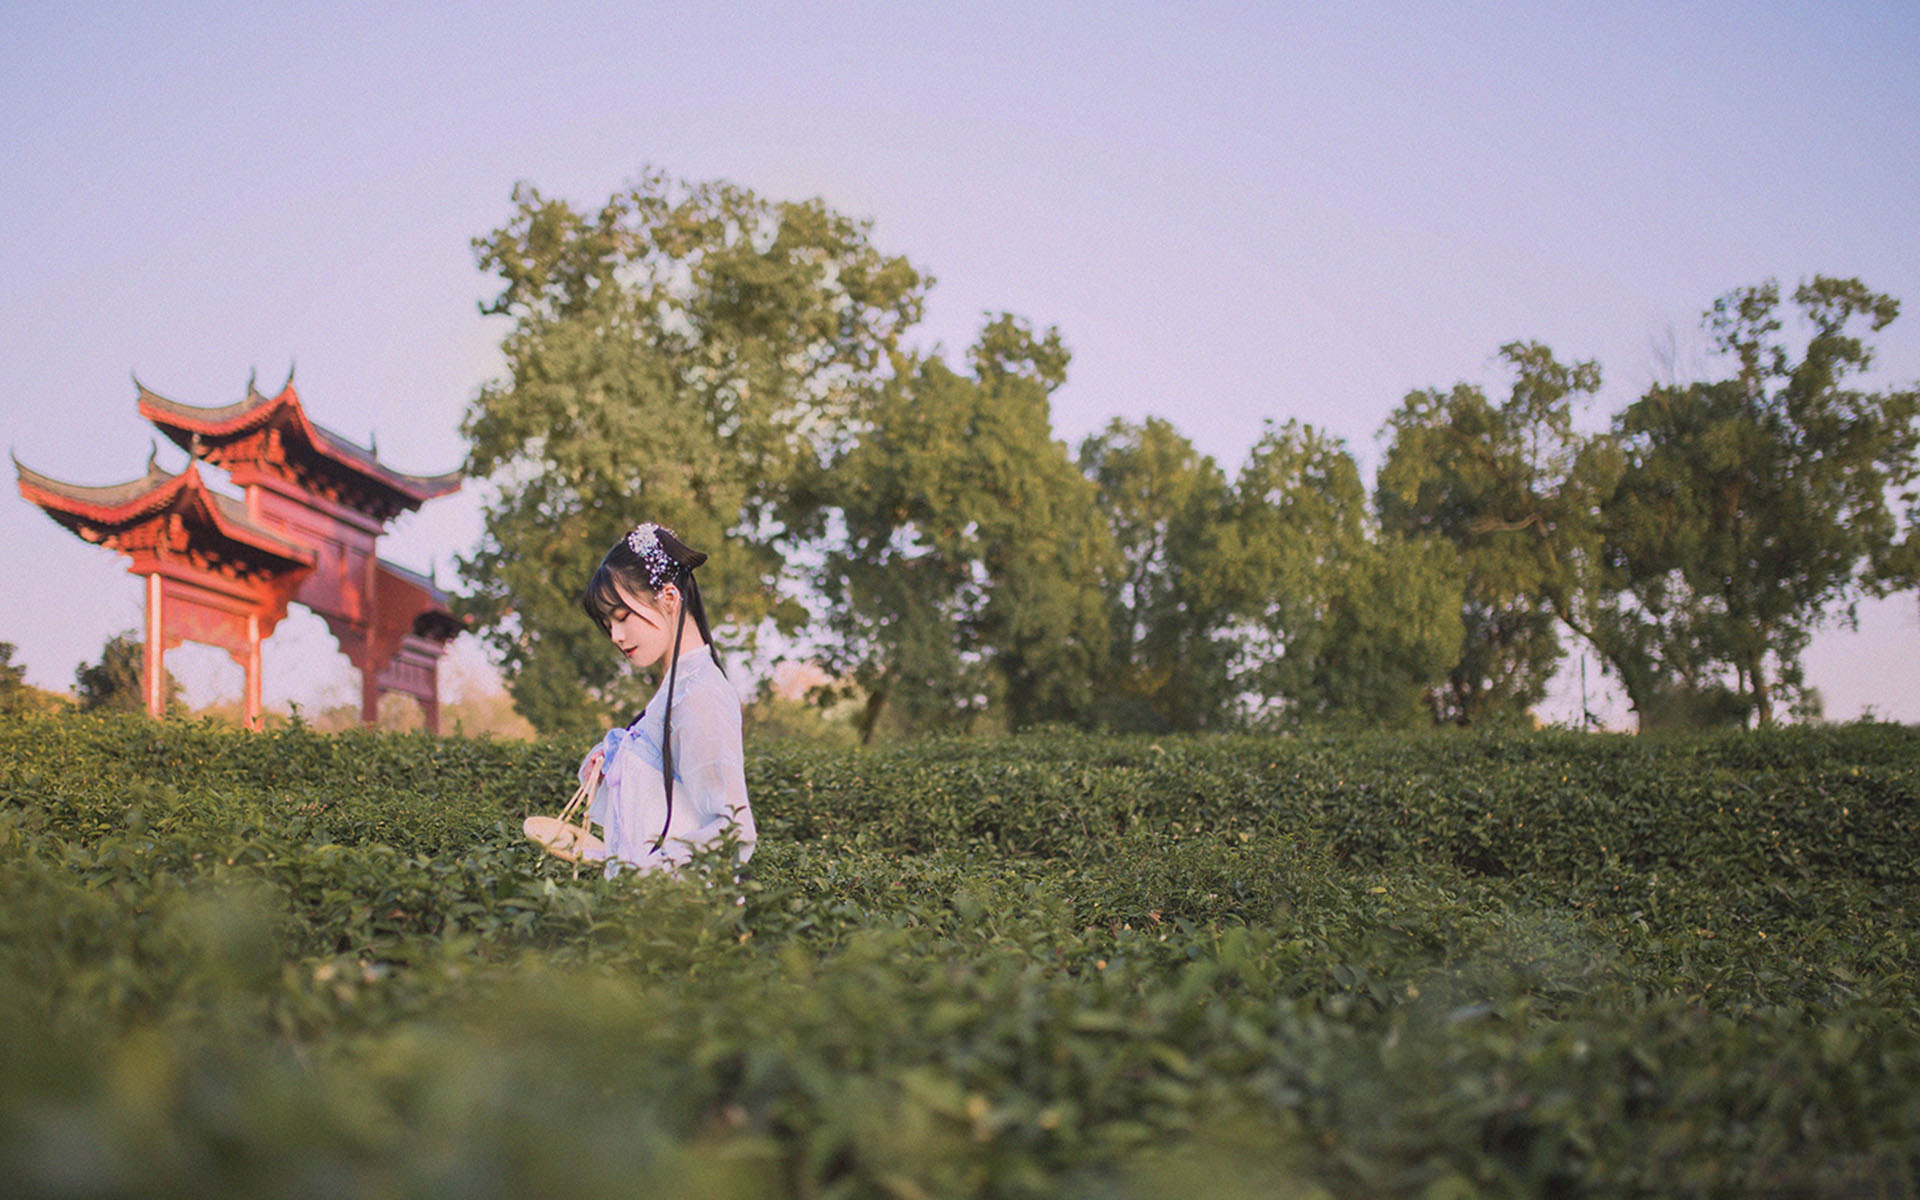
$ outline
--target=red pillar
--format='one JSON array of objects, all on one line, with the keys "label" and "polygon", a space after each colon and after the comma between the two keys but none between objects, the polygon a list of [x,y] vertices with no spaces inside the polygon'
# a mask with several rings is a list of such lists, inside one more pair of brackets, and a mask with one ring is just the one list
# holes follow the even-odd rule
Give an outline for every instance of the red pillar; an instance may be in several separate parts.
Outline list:
[{"label": "red pillar", "polygon": [[247,728],[257,730],[262,726],[262,643],[260,614],[256,611],[248,614],[246,659],[244,665],[245,680],[244,687],[244,715]]},{"label": "red pillar", "polygon": [[147,708],[151,716],[159,719],[165,715],[164,659],[163,580],[157,572],[146,575],[146,623],[143,665],[143,682]]},{"label": "red pillar", "polygon": [[380,691],[376,666],[373,661],[373,651],[370,644],[363,652],[363,658],[361,666],[362,688],[362,723],[372,727],[377,722]]},{"label": "red pillar", "polygon": [[432,671],[433,684],[431,697],[416,697],[422,708],[424,729],[427,733],[437,736],[440,732],[440,708],[437,675],[437,663]]}]

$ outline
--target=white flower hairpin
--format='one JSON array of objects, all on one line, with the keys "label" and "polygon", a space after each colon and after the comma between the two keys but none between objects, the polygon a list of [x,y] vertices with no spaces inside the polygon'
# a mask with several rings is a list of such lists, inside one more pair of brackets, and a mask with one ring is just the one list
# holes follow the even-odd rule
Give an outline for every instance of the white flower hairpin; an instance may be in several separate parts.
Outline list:
[{"label": "white flower hairpin", "polygon": [[656,589],[672,579],[677,563],[660,541],[661,526],[652,522],[644,522],[633,529],[627,536],[626,541],[629,548],[645,565],[650,582]]}]

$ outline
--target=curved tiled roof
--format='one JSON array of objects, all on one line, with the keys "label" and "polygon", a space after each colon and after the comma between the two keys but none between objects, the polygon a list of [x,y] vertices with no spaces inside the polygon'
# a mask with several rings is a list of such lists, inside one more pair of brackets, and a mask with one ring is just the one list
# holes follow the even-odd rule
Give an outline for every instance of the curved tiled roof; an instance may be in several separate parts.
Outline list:
[{"label": "curved tiled roof", "polygon": [[105,510],[119,510],[156,496],[165,485],[178,477],[158,466],[156,458],[150,457],[146,473],[139,478],[118,484],[95,486],[68,483],[35,471],[21,463],[16,454],[12,460],[23,493],[30,487],[71,502]]},{"label": "curved tiled roof", "polygon": [[185,451],[203,458],[208,448],[232,442],[277,423],[289,437],[290,446],[296,453],[303,449],[321,463],[391,497],[400,509],[417,509],[424,501],[456,491],[461,485],[460,471],[430,476],[401,472],[379,461],[377,452],[311,421],[305,413],[290,376],[278,395],[269,398],[261,394],[250,379],[245,399],[220,407],[189,406],[159,395],[136,380],[138,411]]},{"label": "curved tiled roof", "polygon": [[25,466],[15,456],[13,460],[22,496],[46,511],[53,519],[77,533],[83,525],[95,528],[102,537],[129,530],[173,512],[198,507],[208,519],[210,530],[224,539],[285,562],[289,568],[312,565],[314,552],[250,521],[243,503],[210,490],[193,464],[177,475],[166,471],[150,458],[146,475],[124,483],[100,486],[82,485],[58,480]]}]

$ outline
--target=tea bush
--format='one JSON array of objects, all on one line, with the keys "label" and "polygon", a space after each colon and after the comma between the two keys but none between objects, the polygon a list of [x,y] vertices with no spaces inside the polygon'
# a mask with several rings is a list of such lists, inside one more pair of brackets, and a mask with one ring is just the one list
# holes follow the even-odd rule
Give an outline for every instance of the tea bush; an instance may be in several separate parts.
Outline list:
[{"label": "tea bush", "polygon": [[1816,1194],[1912,1188],[1920,1139],[1920,939],[1912,848],[1920,817],[1920,732],[1885,725],[1667,739],[1538,734],[1148,740],[1062,734],[867,750],[753,747],[749,781],[763,840],[744,878],[718,864],[685,880],[581,877],[521,841],[519,819],[564,801],[579,747],[299,729],[249,735],[214,726],[66,715],[0,722],[0,1175],[10,1196],[1159,1196]]}]

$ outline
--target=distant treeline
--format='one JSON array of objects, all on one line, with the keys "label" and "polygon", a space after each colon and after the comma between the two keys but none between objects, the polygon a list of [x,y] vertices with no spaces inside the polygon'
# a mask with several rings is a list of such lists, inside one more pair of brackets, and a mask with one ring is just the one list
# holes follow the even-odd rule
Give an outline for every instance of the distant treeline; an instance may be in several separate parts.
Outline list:
[{"label": "distant treeline", "polygon": [[1575,428],[1574,406],[1599,390],[1601,367],[1523,340],[1500,347],[1504,393],[1469,383],[1409,392],[1384,427],[1385,457],[1370,490],[1345,443],[1306,423],[1272,420],[1237,470],[1224,469],[1166,420],[1117,421],[1073,448],[1052,436],[1049,396],[1067,379],[1070,355],[1059,330],[996,314],[958,364],[908,345],[932,279],[822,201],[774,202],[727,183],[684,183],[653,172],[589,212],[520,185],[508,223],[474,242],[479,260],[503,285],[485,310],[509,318],[505,374],[480,390],[464,422],[471,473],[494,480],[482,542],[461,564],[468,612],[502,664],[517,707],[542,731],[585,728],[639,701],[645,682],[626,677],[574,600],[603,550],[638,519],[661,520],[713,555],[702,580],[736,647],[779,633],[837,680],[816,697],[848,711],[863,737],[1057,723],[1118,730],[1197,730],[1313,724],[1394,725],[1523,721],[1573,643],[1587,645],[1623,687],[1643,727],[1755,723],[1818,712],[1800,660],[1816,627],[1848,616],[1860,596],[1920,586],[1917,391],[1864,390],[1871,336],[1896,318],[1899,303],[1854,279],[1815,277],[1784,296],[1774,281],[1730,291],[1704,314],[1722,374],[1655,384],[1595,434]]}]

